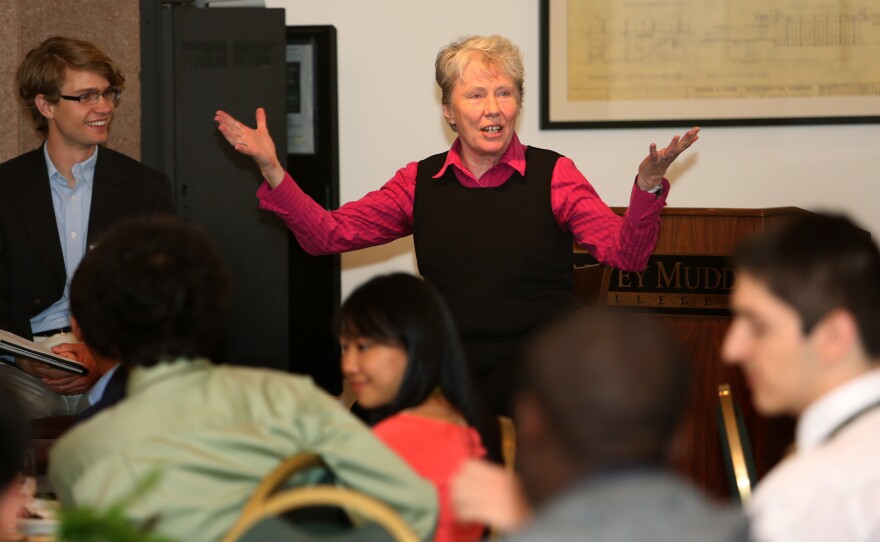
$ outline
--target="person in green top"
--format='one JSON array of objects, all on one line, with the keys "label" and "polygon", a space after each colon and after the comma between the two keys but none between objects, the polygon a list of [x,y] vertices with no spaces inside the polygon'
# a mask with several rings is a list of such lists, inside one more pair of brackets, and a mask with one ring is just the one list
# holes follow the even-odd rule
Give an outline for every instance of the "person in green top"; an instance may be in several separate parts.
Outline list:
[{"label": "person in green top", "polygon": [[397,510],[421,538],[431,538],[436,520],[437,498],[432,486],[413,472],[334,399],[317,388],[309,378],[263,369],[215,365],[209,360],[222,340],[229,299],[229,280],[215,248],[202,230],[169,217],[128,220],[114,228],[87,254],[74,277],[70,290],[75,332],[97,357],[117,358],[131,367],[126,399],[81,424],[60,439],[50,454],[49,478],[64,506],[109,506],[157,469],[160,477],[156,486],[127,510],[133,522],[155,521],[157,533],[181,540],[204,541],[220,539],[232,527],[258,482],[284,459],[301,452],[319,453],[338,483],[373,495]]}]

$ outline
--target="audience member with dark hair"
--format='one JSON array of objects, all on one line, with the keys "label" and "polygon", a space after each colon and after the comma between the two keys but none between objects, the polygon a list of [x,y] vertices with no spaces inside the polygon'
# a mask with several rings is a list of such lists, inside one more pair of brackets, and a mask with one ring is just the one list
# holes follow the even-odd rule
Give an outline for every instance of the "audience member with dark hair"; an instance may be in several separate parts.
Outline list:
[{"label": "audience member with dark hair", "polygon": [[[537,336],[525,355],[521,387],[514,404],[518,443],[517,455],[523,486],[536,511],[528,525],[510,539],[520,541],[619,541],[642,540],[679,542],[686,540],[713,541],[746,540],[746,524],[740,513],[709,502],[704,495],[664,466],[686,399],[690,372],[681,350],[659,322],[626,313],[599,313],[581,315],[560,321]],[[478,490],[456,496],[458,508],[488,518],[499,517],[498,505],[490,502]],[[633,330],[639,330],[635,341]]]},{"label": "audience member with dark hair", "polygon": [[338,318],[338,332],[342,349],[342,371],[359,403],[377,423],[374,433],[399,454],[420,474],[435,483],[440,497],[440,512],[436,533],[436,541],[466,541],[479,539],[484,529],[482,525],[457,521],[448,500],[447,489],[449,480],[465,459],[485,457],[487,448],[492,458],[499,458],[497,421],[489,416],[473,390],[455,326],[439,294],[427,282],[407,274],[399,273],[374,278],[356,289],[342,305]]},{"label": "audience member with dark hair", "polygon": [[122,218],[158,212],[172,213],[171,188],[165,175],[105,146],[125,80],[116,63],[94,44],[78,39],[54,36],[43,41],[28,52],[15,73],[21,106],[29,113],[44,144],[0,165],[0,328],[54,349],[56,353],[79,360],[90,370],[86,376],[75,375],[26,358],[0,357],[0,378],[10,383],[22,398],[27,418],[76,414],[101,399],[101,392],[112,377],[113,368],[97,365],[86,348],[75,340],[70,319],[70,281],[84,254],[102,232]]},{"label": "audience member with dark hair", "polygon": [[4,383],[0,381],[0,444],[0,491],[0,539],[4,539],[3,534],[13,531],[16,525],[16,517],[22,505],[22,499],[21,482],[19,478],[24,462],[26,439],[25,422],[20,403],[11,389]]},{"label": "audience member with dark hair", "polygon": [[217,540],[229,531],[258,482],[284,459],[301,452],[319,453],[338,483],[372,494],[398,511],[423,538],[431,535],[436,517],[436,492],[335,400],[322,392],[307,378],[270,370],[212,365],[210,358],[223,338],[231,287],[217,250],[201,229],[169,217],[127,221],[113,228],[85,257],[72,282],[71,299],[79,336],[97,356],[118,360],[131,367],[126,398],[81,424],[60,439],[51,452],[49,475],[64,505],[107,506],[129,492],[155,469],[161,476],[157,486],[128,510],[131,519],[138,522],[155,521],[158,532],[181,540]]},{"label": "audience member with dark hair", "polygon": [[734,319],[724,340],[723,356],[727,362],[740,365],[751,388],[754,405],[763,415],[797,415],[796,452],[777,465],[759,484],[746,509],[752,522],[752,535],[756,541],[823,541],[832,540],[865,541],[880,540],[880,315],[880,251],[869,235],[845,217],[809,214],[741,244],[733,259],[738,272],[732,296]]}]

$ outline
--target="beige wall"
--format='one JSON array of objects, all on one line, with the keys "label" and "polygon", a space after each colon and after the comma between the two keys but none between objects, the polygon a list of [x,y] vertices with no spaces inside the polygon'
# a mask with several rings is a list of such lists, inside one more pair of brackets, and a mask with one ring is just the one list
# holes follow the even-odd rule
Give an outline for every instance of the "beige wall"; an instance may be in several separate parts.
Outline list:
[{"label": "beige wall", "polygon": [[40,140],[29,117],[19,105],[14,80],[17,67],[25,53],[49,36],[62,35],[92,41],[118,63],[126,77],[125,93],[114,120],[109,146],[136,158],[140,156],[140,24],[138,0],[0,0],[0,81],[0,118],[8,119],[0,137],[0,162],[38,146]]}]

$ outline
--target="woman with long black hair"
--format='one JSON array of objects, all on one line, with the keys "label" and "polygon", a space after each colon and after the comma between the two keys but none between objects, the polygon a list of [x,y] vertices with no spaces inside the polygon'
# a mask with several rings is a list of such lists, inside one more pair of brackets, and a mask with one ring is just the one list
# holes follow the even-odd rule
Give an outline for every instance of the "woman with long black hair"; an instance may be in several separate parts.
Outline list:
[{"label": "woman with long black hair", "polygon": [[500,456],[497,420],[489,416],[473,389],[459,338],[451,317],[441,298],[429,284],[411,275],[399,273],[374,278],[354,291],[341,307],[337,320],[338,332],[342,349],[342,372],[361,407],[368,410],[368,420],[373,423],[375,434],[409,463],[415,471],[436,485],[440,501],[440,512],[435,540],[440,541],[466,541],[479,539],[483,533],[483,525],[457,523],[450,506],[447,489],[449,480],[465,459],[485,457],[498,460]]}]

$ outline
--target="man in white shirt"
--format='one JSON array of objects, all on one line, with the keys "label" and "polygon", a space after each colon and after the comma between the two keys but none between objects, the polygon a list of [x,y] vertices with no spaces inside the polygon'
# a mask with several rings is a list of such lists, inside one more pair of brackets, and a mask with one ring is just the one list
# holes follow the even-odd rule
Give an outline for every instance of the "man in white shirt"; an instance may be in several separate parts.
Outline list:
[{"label": "man in white shirt", "polygon": [[797,415],[796,451],[778,465],[759,484],[746,509],[752,523],[752,537],[759,541],[880,540],[880,332],[880,252],[868,234],[843,217],[812,214],[792,220],[779,229],[754,238],[741,245],[733,257],[738,273],[732,296],[734,319],[723,344],[724,361],[741,366],[752,390],[755,408],[764,415]]}]

